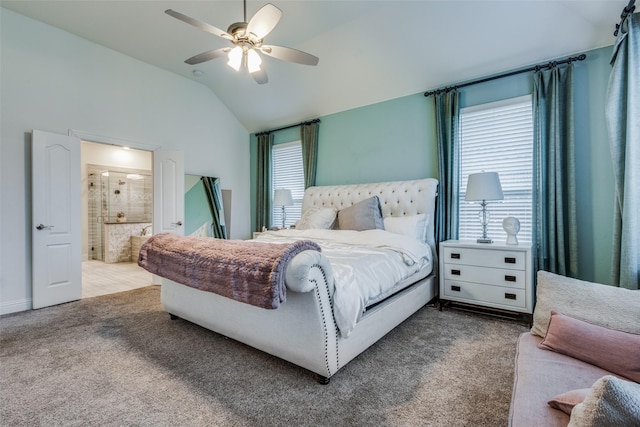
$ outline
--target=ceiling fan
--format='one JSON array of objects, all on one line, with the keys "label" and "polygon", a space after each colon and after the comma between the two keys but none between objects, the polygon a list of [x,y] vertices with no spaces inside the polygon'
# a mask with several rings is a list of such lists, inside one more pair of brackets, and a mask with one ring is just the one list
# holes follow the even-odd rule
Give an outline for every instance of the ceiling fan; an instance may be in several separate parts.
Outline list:
[{"label": "ceiling fan", "polygon": [[272,4],[267,4],[257,11],[247,23],[246,16],[246,0],[244,0],[244,21],[231,24],[226,32],[209,24],[171,9],[164,11],[169,15],[200,29],[225,39],[230,42],[233,46],[210,50],[191,57],[184,62],[190,65],[194,65],[217,58],[226,56],[228,60],[227,64],[238,71],[242,68],[247,69],[257,83],[263,84],[268,82],[267,74],[261,67],[262,62],[261,53],[278,59],[295,63],[314,66],[318,64],[319,58],[302,51],[286,47],[263,44],[264,39],[277,25],[283,12]]}]

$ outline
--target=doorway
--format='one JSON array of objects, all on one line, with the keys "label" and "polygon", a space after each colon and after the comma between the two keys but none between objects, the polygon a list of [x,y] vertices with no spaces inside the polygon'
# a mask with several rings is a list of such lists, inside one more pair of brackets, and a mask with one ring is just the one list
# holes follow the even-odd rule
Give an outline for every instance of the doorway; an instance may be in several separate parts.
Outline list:
[{"label": "doorway", "polygon": [[150,236],[152,231],[153,195],[153,155],[151,151],[132,149],[124,146],[81,140],[82,210],[82,298],[90,297],[125,291],[152,284],[152,275],[137,265],[137,254],[142,243]]}]

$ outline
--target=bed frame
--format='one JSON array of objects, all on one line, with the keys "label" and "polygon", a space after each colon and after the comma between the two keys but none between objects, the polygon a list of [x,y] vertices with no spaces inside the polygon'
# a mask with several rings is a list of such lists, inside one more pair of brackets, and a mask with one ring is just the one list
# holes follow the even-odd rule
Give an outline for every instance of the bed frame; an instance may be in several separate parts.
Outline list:
[{"label": "bed frame", "polygon": [[434,215],[438,180],[428,179],[368,184],[310,187],[305,192],[302,211],[314,206],[334,206],[341,209],[375,195],[380,199],[383,216],[399,216],[426,213],[429,217],[426,241],[432,248],[434,272],[425,278],[367,310],[347,339],[341,336],[333,318],[331,299],[334,289],[331,265],[321,252],[305,251],[297,255],[287,268],[286,277],[307,277],[303,284],[293,290],[287,282],[287,300],[276,310],[267,310],[246,304],[209,292],[203,291],[162,278],[161,296],[163,307],[174,318],[179,317],[278,357],[318,374],[320,382],[326,384],[338,370],[430,301],[437,296],[436,265],[434,230]]}]

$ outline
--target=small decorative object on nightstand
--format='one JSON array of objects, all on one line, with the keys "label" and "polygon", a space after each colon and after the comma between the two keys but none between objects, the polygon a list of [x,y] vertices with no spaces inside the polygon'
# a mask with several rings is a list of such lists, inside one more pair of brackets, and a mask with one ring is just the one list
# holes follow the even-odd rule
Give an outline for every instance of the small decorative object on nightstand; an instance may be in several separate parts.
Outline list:
[{"label": "small decorative object on nightstand", "polygon": [[533,277],[531,243],[521,243],[517,245],[509,245],[499,242],[490,245],[480,244],[473,241],[450,240],[440,243],[440,263],[439,267],[440,295],[440,307],[449,302],[456,302],[478,307],[491,314],[505,314],[511,317],[524,315],[529,322],[533,311]]},{"label": "small decorative object on nightstand", "polygon": [[498,200],[503,200],[504,198],[500,182],[498,173],[494,172],[484,172],[470,174],[468,178],[465,197],[465,201],[480,201],[482,208],[479,215],[483,230],[482,238],[477,239],[477,243],[492,243],[492,241],[487,235],[487,228],[489,220],[489,213],[486,208],[487,206],[487,201]]},{"label": "small decorative object on nightstand", "polygon": [[520,229],[520,223],[518,219],[514,217],[506,217],[503,221],[503,228],[506,232],[507,236],[506,244],[511,245],[518,245],[517,234]]}]

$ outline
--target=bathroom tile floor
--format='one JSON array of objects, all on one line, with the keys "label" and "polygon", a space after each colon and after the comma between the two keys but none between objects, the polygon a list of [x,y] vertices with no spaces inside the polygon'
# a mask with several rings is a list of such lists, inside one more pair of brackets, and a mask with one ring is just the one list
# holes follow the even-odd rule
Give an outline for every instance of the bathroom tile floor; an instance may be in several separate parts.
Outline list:
[{"label": "bathroom tile floor", "polygon": [[150,285],[152,284],[152,275],[148,272],[140,267],[135,262],[111,263],[105,263],[101,261],[90,260],[82,262],[82,298],[91,297],[129,290]]}]

